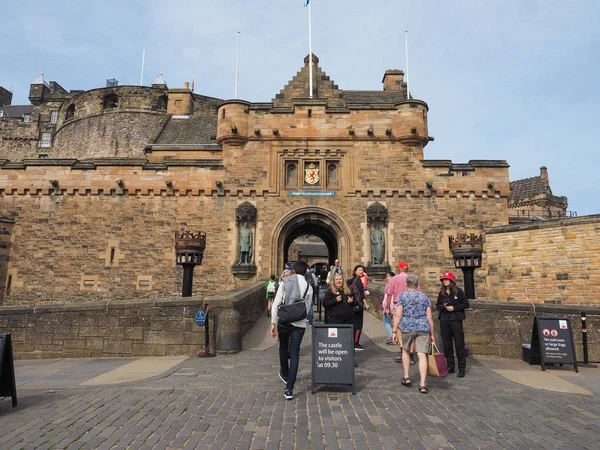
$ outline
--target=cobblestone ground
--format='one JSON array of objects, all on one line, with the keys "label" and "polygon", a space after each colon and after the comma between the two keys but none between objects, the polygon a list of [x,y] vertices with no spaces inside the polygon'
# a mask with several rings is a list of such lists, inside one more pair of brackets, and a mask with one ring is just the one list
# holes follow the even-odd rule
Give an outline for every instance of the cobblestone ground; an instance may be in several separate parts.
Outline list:
[{"label": "cobblestone ground", "polygon": [[358,354],[357,393],[322,388],[314,395],[310,393],[310,340],[307,332],[301,354],[301,367],[293,401],[283,399],[283,385],[277,376],[276,346],[264,352],[248,351],[235,355],[204,359],[191,358],[168,377],[112,387],[67,389],[48,391],[20,390],[19,407],[13,410],[8,399],[0,401],[0,449],[7,449],[241,449],[377,449],[574,448],[598,448],[600,435],[600,401],[597,396],[588,397],[544,391],[513,384],[470,358],[467,378],[428,379],[430,390],[428,395],[419,394],[415,376],[412,389],[400,385],[400,365],[395,363],[389,353],[366,340],[367,350]]}]

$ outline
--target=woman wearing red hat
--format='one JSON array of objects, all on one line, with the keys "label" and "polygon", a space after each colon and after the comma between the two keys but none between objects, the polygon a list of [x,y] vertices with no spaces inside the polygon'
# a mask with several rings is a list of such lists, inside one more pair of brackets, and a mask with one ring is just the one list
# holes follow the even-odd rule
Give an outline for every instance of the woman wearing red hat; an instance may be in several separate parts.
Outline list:
[{"label": "woman wearing red hat", "polygon": [[455,275],[451,272],[445,272],[440,278],[442,285],[441,289],[439,293],[436,306],[439,311],[440,328],[444,352],[448,367],[449,373],[454,373],[455,369],[455,364],[453,344],[456,350],[456,354],[458,361],[458,377],[464,377],[466,368],[466,357],[464,339],[463,321],[465,318],[465,309],[470,307],[469,302],[465,294],[456,284]]}]

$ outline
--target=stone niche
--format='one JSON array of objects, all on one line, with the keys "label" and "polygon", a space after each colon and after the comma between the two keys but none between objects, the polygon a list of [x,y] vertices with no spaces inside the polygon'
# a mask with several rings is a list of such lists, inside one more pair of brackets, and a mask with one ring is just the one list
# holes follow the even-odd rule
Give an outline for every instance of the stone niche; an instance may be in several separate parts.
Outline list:
[{"label": "stone niche", "polygon": [[384,280],[387,272],[391,271],[388,263],[387,252],[387,235],[388,211],[386,207],[379,202],[375,202],[368,207],[366,212],[367,216],[367,222],[369,233],[369,240],[368,247],[370,248],[369,257],[369,263],[367,267],[367,273],[370,278],[377,280]]},{"label": "stone niche", "polygon": [[236,207],[236,235],[237,239],[236,256],[235,261],[232,267],[232,272],[237,278],[245,280],[252,278],[256,275],[257,269],[254,262],[255,254],[254,250],[255,246],[256,222],[257,211],[254,205],[247,201]]}]

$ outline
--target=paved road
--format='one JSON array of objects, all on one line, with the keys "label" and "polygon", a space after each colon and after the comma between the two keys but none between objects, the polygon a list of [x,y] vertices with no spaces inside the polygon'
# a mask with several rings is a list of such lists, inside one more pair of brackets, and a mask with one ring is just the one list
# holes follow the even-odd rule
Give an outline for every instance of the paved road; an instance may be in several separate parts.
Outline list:
[{"label": "paved road", "polygon": [[[0,449],[256,449],[377,449],[574,448],[598,448],[600,438],[600,396],[557,393],[513,383],[493,370],[489,361],[470,359],[466,378],[429,379],[429,395],[420,394],[415,386],[407,389],[399,384],[400,366],[393,361],[393,353],[365,339],[367,350],[357,354],[357,395],[342,390],[320,389],[314,396],[310,392],[310,339],[305,339],[301,353],[301,367],[293,401],[283,399],[283,385],[278,378],[276,347],[261,351],[247,350],[238,354],[207,359],[191,358],[178,365],[166,375],[120,385],[84,386],[74,382],[75,389],[39,389],[22,387],[19,392],[19,407],[13,409],[8,399],[0,401]],[[593,377],[582,378],[591,392],[600,393],[600,383]]]}]

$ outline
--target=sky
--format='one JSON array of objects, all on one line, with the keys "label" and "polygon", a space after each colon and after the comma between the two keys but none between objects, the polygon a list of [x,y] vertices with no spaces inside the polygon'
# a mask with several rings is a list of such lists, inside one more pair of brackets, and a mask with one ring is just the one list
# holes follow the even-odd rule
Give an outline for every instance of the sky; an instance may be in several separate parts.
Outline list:
[{"label": "sky", "polygon": [[[568,196],[569,210],[581,215],[600,213],[600,160],[598,143],[600,135],[600,90],[596,85],[600,68],[600,1],[590,0],[311,0],[313,52],[320,58],[320,66],[342,90],[382,90],[381,80],[386,69],[406,69],[405,33],[408,29],[409,65],[408,74],[412,96],[429,103],[429,133],[436,139],[425,148],[425,159],[450,159],[458,164],[474,159],[507,160],[511,181],[540,175],[540,166],[547,166],[553,195]],[[117,0],[0,1],[3,25],[0,29],[0,85],[14,92],[13,104],[28,104],[29,85],[43,70],[45,79],[55,81],[68,90],[102,88],[109,77],[118,79],[120,85],[140,84],[143,50],[146,46],[143,85],[149,85],[162,73],[169,87],[181,87],[196,74],[195,93],[225,99],[234,98],[237,36],[240,31],[239,98],[254,102],[270,101],[303,66],[303,59],[308,53],[308,11],[303,0]]]}]

